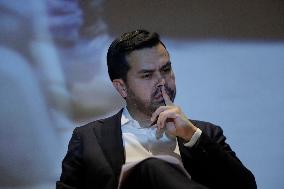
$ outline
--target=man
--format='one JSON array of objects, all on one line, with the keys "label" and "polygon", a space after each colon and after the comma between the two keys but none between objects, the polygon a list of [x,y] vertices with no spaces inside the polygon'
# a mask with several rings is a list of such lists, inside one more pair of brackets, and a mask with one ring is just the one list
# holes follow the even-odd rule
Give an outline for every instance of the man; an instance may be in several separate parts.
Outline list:
[{"label": "man", "polygon": [[[169,54],[165,46],[160,40],[158,34],[142,30],[138,30],[124,34],[113,42],[109,48],[107,56],[108,72],[113,85],[126,102],[126,106],[117,114],[108,118],[92,122],[84,126],[76,128],[70,141],[67,154],[63,161],[61,178],[57,183],[57,188],[90,188],[94,189],[117,188],[119,177],[123,164],[132,162],[140,161],[121,184],[121,188],[186,188],[190,189],[199,188],[207,188],[216,189],[227,188],[251,189],[256,188],[254,176],[240,161],[227,143],[220,127],[206,122],[190,120],[186,117],[180,108],[173,103],[176,94],[175,77],[171,65]],[[180,169],[170,163],[153,157],[159,155],[167,155],[181,161],[184,167],[191,177],[187,177]]]}]

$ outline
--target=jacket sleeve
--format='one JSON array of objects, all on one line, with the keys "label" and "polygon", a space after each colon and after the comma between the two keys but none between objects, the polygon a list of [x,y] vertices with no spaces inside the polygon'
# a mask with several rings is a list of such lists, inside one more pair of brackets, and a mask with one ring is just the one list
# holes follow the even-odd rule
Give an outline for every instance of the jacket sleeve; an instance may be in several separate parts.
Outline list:
[{"label": "jacket sleeve", "polygon": [[[225,141],[226,139],[221,128],[210,123],[206,123],[205,127],[200,127],[203,132],[202,133],[197,143],[191,148],[181,145],[181,153],[184,165],[190,173],[193,179],[198,182],[207,186],[212,189],[228,188],[233,189],[255,189],[257,188],[254,176],[241,162],[237,157],[235,153]],[[185,142],[179,139],[181,143]]]},{"label": "jacket sleeve", "polygon": [[84,188],[82,187],[83,181],[83,174],[82,147],[80,139],[77,128],[73,130],[73,134],[69,143],[67,153],[62,163],[62,171],[60,179],[61,180],[56,182],[56,189],[75,189]]}]

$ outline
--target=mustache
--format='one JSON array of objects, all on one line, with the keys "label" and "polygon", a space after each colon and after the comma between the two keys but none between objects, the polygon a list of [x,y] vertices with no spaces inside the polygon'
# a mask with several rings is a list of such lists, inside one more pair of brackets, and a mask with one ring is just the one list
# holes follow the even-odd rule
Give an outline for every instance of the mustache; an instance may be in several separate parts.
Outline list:
[{"label": "mustache", "polygon": [[[171,87],[169,87],[165,85],[164,84],[165,90],[166,92],[172,101],[174,101],[175,95],[175,90],[170,88]],[[158,86],[154,92],[153,91],[152,97],[154,97],[162,93],[161,90],[161,86],[159,86],[159,88]]]}]

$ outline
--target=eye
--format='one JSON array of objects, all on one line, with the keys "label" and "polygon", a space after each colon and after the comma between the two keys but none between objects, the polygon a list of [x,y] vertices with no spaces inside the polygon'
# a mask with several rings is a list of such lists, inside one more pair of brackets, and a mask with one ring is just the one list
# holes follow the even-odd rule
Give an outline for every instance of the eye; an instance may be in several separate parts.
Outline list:
[{"label": "eye", "polygon": [[166,67],[161,70],[165,73],[167,73],[171,71],[171,67],[169,66]]},{"label": "eye", "polygon": [[152,75],[153,74],[147,73],[146,73],[142,75],[141,78],[148,79],[150,79]]}]

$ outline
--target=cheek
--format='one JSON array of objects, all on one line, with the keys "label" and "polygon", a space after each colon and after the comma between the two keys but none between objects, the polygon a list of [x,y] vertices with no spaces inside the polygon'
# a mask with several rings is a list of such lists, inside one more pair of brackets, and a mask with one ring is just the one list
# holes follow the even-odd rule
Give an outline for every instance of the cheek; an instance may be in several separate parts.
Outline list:
[{"label": "cheek", "polygon": [[166,82],[170,85],[174,85],[175,83],[175,75],[174,74],[170,74],[167,78],[167,81]]},{"label": "cheek", "polygon": [[175,74],[172,72],[171,71],[170,78],[173,80],[175,80]]},{"label": "cheek", "polygon": [[136,96],[140,98],[141,99],[145,100],[149,99],[150,95],[151,97],[152,90],[151,85],[152,87],[151,83],[143,82],[135,82],[131,83],[131,87],[130,85],[132,91],[135,95]]},{"label": "cheek", "polygon": [[149,84],[147,84],[140,86],[138,90],[140,91],[141,97],[143,99],[148,99],[151,95],[153,91],[153,89],[152,85],[148,83]]},{"label": "cheek", "polygon": [[141,91],[141,95],[143,95],[140,97],[146,101],[149,101],[152,97],[152,95],[155,91],[154,84],[152,83],[148,83],[146,84],[140,87],[142,88],[138,89]]}]

